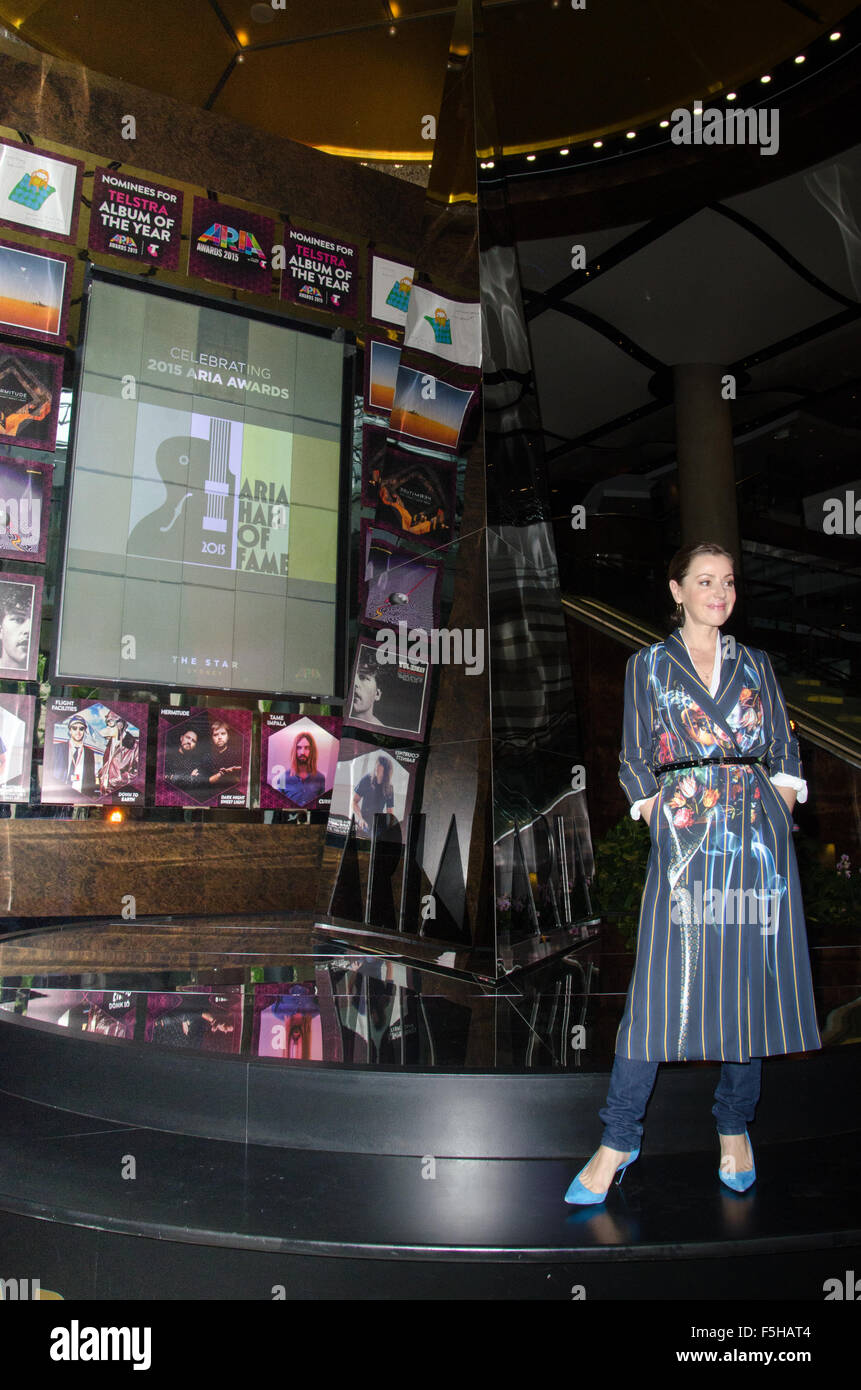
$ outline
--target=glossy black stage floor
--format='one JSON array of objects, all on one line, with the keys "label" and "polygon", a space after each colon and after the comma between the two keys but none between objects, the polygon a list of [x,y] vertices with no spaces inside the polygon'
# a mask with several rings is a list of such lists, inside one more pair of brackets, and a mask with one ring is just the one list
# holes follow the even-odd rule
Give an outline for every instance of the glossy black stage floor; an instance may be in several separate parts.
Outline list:
[{"label": "glossy black stage floor", "polygon": [[825,1049],[809,1056],[765,1060],[758,1120],[751,1130],[758,1178],[751,1192],[736,1197],[717,1181],[718,1148],[710,1112],[717,1066],[662,1067],[648,1116],[642,1155],[602,1207],[573,1210],[562,1204],[563,1191],[600,1139],[599,1107],[603,1101],[630,959],[606,934],[498,987],[376,952],[297,922],[213,920],[81,924],[0,941],[0,1279],[26,1275],[66,1298],[373,1298],[802,1299],[822,1302],[825,1283],[861,1266],[861,1215],[857,1179],[859,1073],[858,948],[831,941],[811,945]]}]

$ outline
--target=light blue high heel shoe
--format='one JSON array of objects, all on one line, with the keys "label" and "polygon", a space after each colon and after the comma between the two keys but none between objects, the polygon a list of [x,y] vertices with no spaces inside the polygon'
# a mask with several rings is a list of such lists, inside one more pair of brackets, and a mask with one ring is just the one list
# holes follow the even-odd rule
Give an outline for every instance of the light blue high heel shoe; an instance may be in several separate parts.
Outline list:
[{"label": "light blue high heel shoe", "polygon": [[[590,1205],[603,1203],[606,1199],[609,1188],[603,1193],[592,1192],[580,1182],[580,1174],[586,1169],[586,1164],[572,1181],[565,1195],[564,1200],[568,1205]],[[614,1177],[615,1183],[620,1184],[625,1171],[639,1156],[640,1151],[639,1146],[618,1169]]]},{"label": "light blue high heel shoe", "polygon": [[746,1129],[744,1134],[750,1148],[751,1153],[752,1167],[750,1171],[731,1173],[724,1173],[722,1163],[719,1169],[719,1177],[722,1183],[731,1190],[741,1193],[749,1189],[756,1180],[756,1174],[752,1146]]}]

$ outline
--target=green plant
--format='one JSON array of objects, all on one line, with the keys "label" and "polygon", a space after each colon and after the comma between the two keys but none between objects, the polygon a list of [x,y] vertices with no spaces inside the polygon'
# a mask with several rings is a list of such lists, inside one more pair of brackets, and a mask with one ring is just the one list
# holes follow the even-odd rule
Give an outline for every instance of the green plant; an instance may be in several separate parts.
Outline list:
[{"label": "green plant", "polygon": [[594,847],[595,875],[592,892],[593,904],[603,918],[616,924],[631,949],[635,947],[639,917],[639,912],[651,843],[649,833],[644,821],[635,821],[626,814]]},{"label": "green plant", "polygon": [[834,862],[820,843],[811,837],[798,832],[793,837],[796,851],[806,919],[817,926],[834,925],[852,928],[861,924],[861,892],[858,887],[861,876],[857,854],[854,867],[848,854],[844,853]]}]

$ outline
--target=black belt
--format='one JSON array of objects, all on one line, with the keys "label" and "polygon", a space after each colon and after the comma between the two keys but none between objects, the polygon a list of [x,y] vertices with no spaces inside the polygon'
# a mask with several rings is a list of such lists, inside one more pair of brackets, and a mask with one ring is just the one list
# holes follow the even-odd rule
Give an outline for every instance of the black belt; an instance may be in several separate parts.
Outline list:
[{"label": "black belt", "polygon": [[740,756],[738,757],[714,757],[688,761],[677,762],[655,766],[652,770],[655,776],[664,773],[714,764],[718,765],[755,764],[763,764],[763,756]]}]

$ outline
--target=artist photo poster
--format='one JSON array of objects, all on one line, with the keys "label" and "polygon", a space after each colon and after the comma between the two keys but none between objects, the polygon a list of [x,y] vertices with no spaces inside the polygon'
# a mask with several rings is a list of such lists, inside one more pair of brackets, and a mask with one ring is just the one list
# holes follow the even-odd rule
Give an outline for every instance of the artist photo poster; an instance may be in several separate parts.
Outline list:
[{"label": "artist photo poster", "polygon": [[0,577],[0,680],[32,681],[37,679],[43,584],[43,578],[5,572]]},{"label": "artist photo poster", "polygon": [[0,457],[0,555],[36,563],[43,563],[46,557],[52,489],[53,464],[43,461]]},{"label": "artist photo poster", "polygon": [[0,333],[15,337],[35,340],[50,346],[65,347],[74,263],[72,257],[37,251],[0,239]]},{"label": "artist photo poster", "polygon": [[260,807],[266,809],[288,809],[322,810],[329,808],[337,763],[342,720],[338,717],[294,715],[282,713],[270,713],[262,717],[259,799]]},{"label": "artist photo poster", "polygon": [[360,635],[355,656],[344,719],[346,724],[378,734],[423,741],[427,720],[430,689],[428,660],[422,660],[416,652],[411,659],[407,641],[397,642],[398,633],[386,632],[381,640],[366,634]]},{"label": "artist photo poster", "polygon": [[202,708],[181,709],[161,707],[158,713],[157,771],[155,805],[162,806],[208,807],[241,807],[248,805],[253,716],[249,710]]},{"label": "artist photo poster", "polygon": [[370,841],[373,832],[375,815],[385,816],[385,829],[402,828],[412,807],[419,771],[426,752],[418,748],[379,748],[370,743],[344,737],[341,743],[340,755],[327,828],[327,838],[343,839],[347,836],[352,819],[359,840]]},{"label": "artist photo poster", "polygon": [[144,1041],[153,1044],[198,1051],[237,1054],[241,1051],[242,1034],[243,986],[230,986],[218,992],[205,992],[193,987],[182,991],[151,993],[147,995]]},{"label": "artist photo poster", "polygon": [[41,803],[55,805],[123,806],[144,804],[146,787],[146,754],[149,705],[145,703],[52,697],[46,703],[44,753],[42,772]]},{"label": "artist photo poster", "polygon": [[15,803],[28,803],[29,799],[36,700],[34,696],[0,694],[0,802]]},{"label": "artist photo poster", "polygon": [[55,448],[63,372],[63,356],[12,347],[0,341],[0,443],[52,452]]},{"label": "artist photo poster", "polygon": [[75,242],[76,238],[83,162],[58,155],[34,146],[4,139],[0,143],[0,225],[38,232],[55,241]]},{"label": "artist photo poster", "polygon": [[324,1060],[320,1004],[316,996],[315,980],[299,983],[263,983],[254,985],[251,1049],[253,1055],[286,1060]]}]

